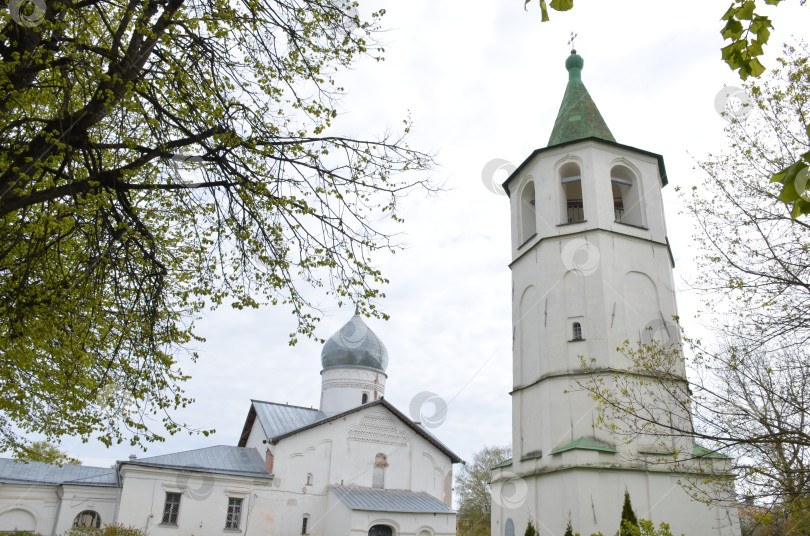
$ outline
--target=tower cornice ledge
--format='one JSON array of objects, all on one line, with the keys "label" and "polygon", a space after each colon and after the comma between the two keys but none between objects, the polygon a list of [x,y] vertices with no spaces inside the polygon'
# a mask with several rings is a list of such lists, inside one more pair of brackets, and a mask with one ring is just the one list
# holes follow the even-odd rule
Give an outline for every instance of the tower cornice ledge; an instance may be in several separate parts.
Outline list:
[{"label": "tower cornice ledge", "polygon": [[493,471],[492,485],[502,481],[509,481],[518,478],[527,478],[537,476],[543,476],[567,471],[576,470],[634,472],[680,475],[703,477],[710,476],[714,478],[734,479],[737,476],[728,472],[718,472],[676,469],[658,469],[641,466],[634,467],[625,465],[611,464],[575,464],[555,467],[550,467],[517,473],[508,471],[502,474]]},{"label": "tower cornice ledge", "polygon": [[[541,376],[532,382],[522,386],[516,386],[509,394],[511,395],[519,391],[524,390],[550,380],[579,377],[592,376],[617,375],[637,377],[657,381],[663,380],[658,376],[609,367],[596,367],[598,368],[588,369],[582,368],[548,373]],[[687,383],[686,379],[673,375],[670,381]]]},{"label": "tower cornice ledge", "polygon": [[[559,240],[579,236],[590,233],[598,232],[627,238],[665,248],[667,249],[672,267],[675,267],[674,259],[668,239],[666,237],[664,242],[648,238],[640,237],[634,234],[627,233],[601,227],[593,227],[570,233],[535,238],[535,242],[531,243],[528,241],[521,245],[519,249],[527,248],[507,266],[511,269],[519,260],[537,247],[541,243],[551,240]],[[634,226],[627,226],[633,229],[641,229]]]}]

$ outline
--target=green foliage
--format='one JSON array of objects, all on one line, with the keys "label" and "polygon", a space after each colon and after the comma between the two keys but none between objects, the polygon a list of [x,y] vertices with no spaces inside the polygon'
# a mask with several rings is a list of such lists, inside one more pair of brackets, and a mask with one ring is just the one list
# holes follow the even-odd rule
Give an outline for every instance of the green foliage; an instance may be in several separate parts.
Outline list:
[{"label": "green foliage", "polygon": [[357,139],[335,131],[341,88],[334,77],[362,57],[380,60],[383,50],[374,41],[384,9],[361,21],[348,0],[165,0],[71,2],[52,0],[36,22],[0,9],[0,107],[0,366],[0,449],[21,450],[25,435],[95,437],[106,443],[157,441],[186,427],[171,418],[172,412],[192,402],[181,390],[187,377],[178,366],[179,357],[197,358],[188,348],[201,340],[194,332],[194,320],[209,306],[253,307],[281,303],[295,315],[299,325],[289,341],[295,343],[299,334],[312,336],[320,314],[308,293],[329,294],[339,305],[352,302],[362,314],[385,317],[376,307],[386,281],[372,257],[399,247],[392,235],[378,227],[383,218],[398,221],[397,201],[412,189],[433,189],[426,181],[399,173],[430,167],[431,156],[410,149],[404,139],[410,125],[379,138]]},{"label": "green foliage", "polygon": [[[757,2],[753,0],[735,0],[720,20],[726,21],[721,33],[725,40],[731,40],[730,44],[721,49],[723,60],[734,70],[738,70],[741,78],[745,80],[750,76],[758,77],[766,70],[757,57],[763,55],[763,47],[769,41],[772,24],[769,18],[756,13]],[[778,5],[782,0],[765,0],[765,4],[772,5]]]},{"label": "green foliage", "polygon": [[535,525],[530,517],[528,522],[527,527],[524,533],[524,536],[537,536],[538,532],[536,528],[535,529]]},{"label": "green foliage", "polygon": [[[764,73],[765,67],[759,60],[770,37],[773,26],[770,19],[757,11],[764,5],[778,6],[783,0],[734,0],[721,19],[725,23],[720,32],[724,39],[732,41],[721,49],[722,59],[728,64],[731,69],[739,72],[739,76],[744,80],[751,76],[757,77]],[[550,7],[557,11],[566,11],[573,8],[573,0],[551,1]],[[548,7],[545,0],[539,0],[542,22],[549,21]],[[533,0],[524,0],[524,9],[529,3]],[[806,0],[800,0],[803,5]]]},{"label": "green foliage", "polygon": [[571,520],[569,519],[566,526],[563,536],[574,536],[574,534]]},{"label": "green foliage", "polygon": [[489,536],[491,528],[491,468],[505,461],[511,457],[511,448],[506,446],[483,447],[485,448],[475,454],[472,462],[463,466],[455,478],[454,489],[458,498],[457,519],[457,536]]},{"label": "green foliage", "polygon": [[623,504],[621,512],[620,524],[620,528],[618,532],[619,536],[638,536],[639,532],[639,524],[632,507],[630,495],[628,490],[625,490]]},{"label": "green foliage", "polygon": [[15,453],[16,457],[22,460],[62,465],[63,464],[81,465],[81,461],[70,457],[56,447],[45,441],[37,441],[23,447],[23,450]]},{"label": "green foliage", "polygon": [[80,527],[74,528],[67,533],[66,536],[147,536],[146,532],[140,529],[135,528],[118,524],[112,524],[110,525],[106,525],[98,529],[90,527]]}]

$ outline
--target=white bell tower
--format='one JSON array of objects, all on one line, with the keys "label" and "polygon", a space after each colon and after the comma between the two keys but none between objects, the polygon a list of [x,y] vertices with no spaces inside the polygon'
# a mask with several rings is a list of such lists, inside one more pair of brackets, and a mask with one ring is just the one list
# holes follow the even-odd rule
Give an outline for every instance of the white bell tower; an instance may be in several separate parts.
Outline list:
[{"label": "white bell tower", "polygon": [[588,380],[579,356],[596,359],[589,365],[607,378],[625,372],[629,362],[616,348],[650,337],[665,341],[678,337],[672,319],[677,313],[673,281],[674,262],[667,238],[661,189],[668,183],[662,155],[617,143],[581,80],[583,58],[572,51],[566,62],[570,79],[547,147],[535,150],[504,183],[511,202],[513,310],[513,460],[493,470],[492,535],[523,534],[530,518],[538,524],[540,535],[561,536],[570,517],[575,532],[613,534],[618,528],[624,489],[629,490],[637,516],[671,524],[673,534],[702,535],[740,534],[736,513],[694,501],[677,482],[685,474],[645,464],[643,452],[668,450],[692,453],[691,437],[680,439],[664,446],[640,441],[624,445],[598,426],[595,402],[575,382]]}]

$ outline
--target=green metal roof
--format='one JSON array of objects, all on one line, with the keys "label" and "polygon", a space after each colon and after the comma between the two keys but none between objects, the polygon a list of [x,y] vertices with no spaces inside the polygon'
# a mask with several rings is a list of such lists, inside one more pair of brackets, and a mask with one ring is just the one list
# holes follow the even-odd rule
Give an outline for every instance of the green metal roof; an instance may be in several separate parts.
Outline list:
[{"label": "green metal roof", "polygon": [[569,80],[548,144],[550,146],[586,138],[593,137],[614,142],[616,141],[606,124],[593,100],[581,80],[581,72],[584,62],[582,57],[573,51],[566,61],[565,66],[569,73]]},{"label": "green metal roof", "polygon": [[706,448],[694,442],[693,447],[693,456],[696,458],[707,458],[726,459],[730,459],[729,457],[721,453]]},{"label": "green metal roof", "polygon": [[611,453],[616,453],[617,450],[588,438],[582,437],[551,452],[552,455],[558,454],[570,450],[592,450]]},{"label": "green metal roof", "polygon": [[510,458],[498,464],[491,468],[492,469],[502,468],[504,467],[511,466],[513,462],[511,458]]}]

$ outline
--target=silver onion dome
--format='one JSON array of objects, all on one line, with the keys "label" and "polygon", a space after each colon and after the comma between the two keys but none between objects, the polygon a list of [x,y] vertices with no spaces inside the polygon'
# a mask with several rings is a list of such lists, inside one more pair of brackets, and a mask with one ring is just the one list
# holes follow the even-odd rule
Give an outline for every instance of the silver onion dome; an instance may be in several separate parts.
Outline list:
[{"label": "silver onion dome", "polygon": [[363,321],[359,315],[354,315],[347,323],[326,342],[322,350],[321,359],[323,369],[348,366],[368,368],[384,372],[388,364],[388,353],[384,344]]}]

